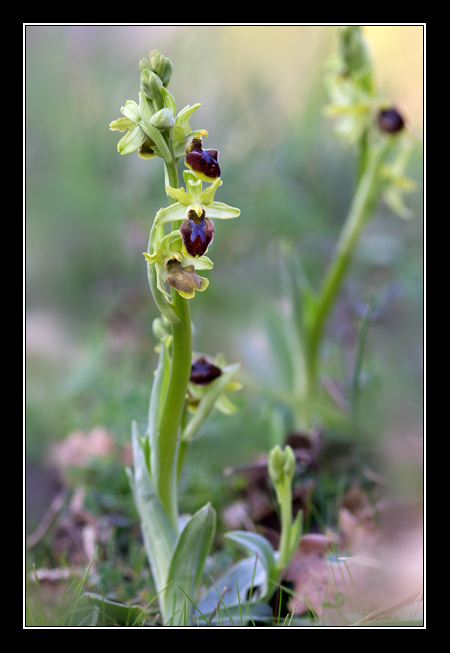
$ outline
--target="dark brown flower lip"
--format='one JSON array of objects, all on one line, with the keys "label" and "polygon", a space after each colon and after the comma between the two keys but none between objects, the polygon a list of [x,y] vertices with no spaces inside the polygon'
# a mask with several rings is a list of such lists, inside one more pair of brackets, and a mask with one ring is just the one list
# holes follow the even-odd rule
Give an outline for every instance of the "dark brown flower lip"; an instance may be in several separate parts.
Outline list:
[{"label": "dark brown flower lip", "polygon": [[188,218],[181,224],[180,231],[183,242],[188,254],[194,257],[203,256],[210,244],[212,243],[214,235],[214,224],[208,217],[203,217],[199,219]]},{"label": "dark brown flower lip", "polygon": [[393,107],[379,111],[377,118],[377,123],[379,128],[383,131],[389,133],[396,133],[402,130],[404,126],[404,122],[403,118],[399,112]]},{"label": "dark brown flower lip", "polygon": [[205,357],[201,356],[192,361],[190,380],[193,383],[197,385],[207,385],[220,376],[222,373],[221,369],[208,361]]},{"label": "dark brown flower lip", "polygon": [[194,172],[199,173],[210,179],[214,179],[220,176],[221,172],[218,162],[218,150],[209,150],[193,149],[192,151],[186,154],[186,163]]}]

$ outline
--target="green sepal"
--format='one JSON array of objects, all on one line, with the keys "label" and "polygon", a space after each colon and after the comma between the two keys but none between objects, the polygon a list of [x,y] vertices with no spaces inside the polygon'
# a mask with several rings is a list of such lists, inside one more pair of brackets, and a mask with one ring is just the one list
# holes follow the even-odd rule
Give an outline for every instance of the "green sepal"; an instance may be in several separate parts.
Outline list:
[{"label": "green sepal", "polygon": [[193,106],[188,105],[181,110],[176,117],[176,125],[180,125],[187,132],[188,128],[189,119],[193,112],[202,105],[198,103]]},{"label": "green sepal", "polygon": [[161,93],[164,101],[164,106],[170,110],[175,117],[176,113],[176,104],[175,99],[171,93],[163,86],[160,90]]},{"label": "green sepal", "polygon": [[186,208],[178,202],[165,208],[160,209],[157,214],[155,218],[154,226],[158,227],[168,222],[177,221],[186,219]]},{"label": "green sepal", "polygon": [[158,110],[164,107],[164,100],[161,92],[162,82],[158,75],[147,69],[142,69],[140,77],[140,88],[148,99],[154,102],[156,110]]},{"label": "green sepal", "polygon": [[222,374],[206,386],[201,386],[196,390],[202,393],[194,414],[184,429],[180,439],[188,444],[199,430],[201,426],[217,403],[218,400],[227,387],[231,379],[236,373],[240,366],[239,362],[226,367],[222,370]]},{"label": "green sepal", "polygon": [[240,209],[233,207],[227,205],[221,202],[215,201],[208,205],[206,215],[211,219],[230,219],[238,217],[240,214]]}]

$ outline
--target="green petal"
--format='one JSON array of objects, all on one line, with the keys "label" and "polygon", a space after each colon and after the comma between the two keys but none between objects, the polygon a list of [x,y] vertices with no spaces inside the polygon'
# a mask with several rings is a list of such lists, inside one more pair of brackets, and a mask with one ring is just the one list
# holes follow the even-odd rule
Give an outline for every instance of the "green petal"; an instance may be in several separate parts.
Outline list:
[{"label": "green petal", "polygon": [[181,203],[177,203],[162,209],[158,212],[155,218],[154,226],[158,227],[168,222],[182,220],[186,219],[186,210]]},{"label": "green petal", "polygon": [[223,203],[214,201],[208,206],[206,214],[208,218],[213,219],[230,219],[238,217],[240,214],[240,210],[237,208],[231,207]]},{"label": "green petal", "polygon": [[213,204],[212,203],[214,199],[214,195],[218,187],[223,184],[222,180],[218,176],[211,185],[202,192],[200,196],[200,201],[205,205]]},{"label": "green petal", "polygon": [[193,202],[193,198],[191,194],[186,192],[184,188],[177,189],[167,186],[166,189],[166,193],[171,197],[175,199],[184,206],[189,206]]},{"label": "green petal", "polygon": [[122,155],[128,154],[134,151],[140,147],[144,142],[146,138],[146,134],[141,129],[139,125],[135,125],[119,142],[117,146],[118,152]]},{"label": "green petal", "polygon": [[123,132],[132,129],[136,124],[128,118],[124,117],[113,121],[110,123],[109,127],[111,131],[118,131]]},{"label": "green petal", "polygon": [[159,263],[160,264],[165,256],[161,250],[155,250],[153,254],[151,256],[149,253],[145,252],[143,254],[147,262],[151,264]]}]

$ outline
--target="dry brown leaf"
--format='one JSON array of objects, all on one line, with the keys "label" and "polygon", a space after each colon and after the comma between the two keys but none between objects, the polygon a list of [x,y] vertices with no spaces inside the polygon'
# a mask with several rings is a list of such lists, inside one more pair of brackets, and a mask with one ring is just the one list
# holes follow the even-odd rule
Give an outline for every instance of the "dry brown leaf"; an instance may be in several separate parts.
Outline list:
[{"label": "dry brown leaf", "polygon": [[[337,562],[331,562],[325,558],[326,554],[331,551],[332,543],[332,538],[319,534],[308,534],[303,536],[299,547],[291,562],[286,578],[293,582],[295,595],[291,600],[291,605],[297,614],[302,614],[308,610],[312,610],[320,620],[326,616],[326,622],[339,622],[342,618],[336,610],[323,608],[323,602],[333,603],[336,592],[342,592],[346,597],[346,605],[343,610],[348,611],[349,599],[353,603],[356,599],[355,589],[348,575]],[[361,571],[353,575],[353,581],[361,584],[367,573],[361,566]]]}]

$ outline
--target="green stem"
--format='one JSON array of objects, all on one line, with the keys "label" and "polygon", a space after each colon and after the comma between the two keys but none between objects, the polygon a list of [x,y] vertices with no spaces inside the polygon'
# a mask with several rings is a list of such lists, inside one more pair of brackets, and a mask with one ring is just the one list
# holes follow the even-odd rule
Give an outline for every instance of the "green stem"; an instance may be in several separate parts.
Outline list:
[{"label": "green stem", "polygon": [[283,566],[285,566],[289,563],[290,551],[290,536],[292,521],[292,504],[291,481],[286,479],[281,490],[278,495],[278,499],[281,511],[280,517],[281,525],[281,530],[279,546],[279,557],[277,563],[277,567],[278,573],[281,573]]},{"label": "green stem", "polygon": [[[171,289],[172,301],[171,307],[178,321],[172,323],[172,352],[170,373],[160,419],[157,439],[158,453],[154,458],[156,462],[156,468],[152,470],[158,495],[176,530],[178,513],[177,472],[178,441],[180,430],[180,426],[185,404],[187,385],[190,377],[192,357],[192,339],[190,310],[188,300],[180,296],[176,290]],[[175,159],[165,162],[165,180],[167,185],[178,187],[178,176]],[[177,229],[176,225],[172,223],[172,229]],[[177,201],[170,198],[171,203]]]},{"label": "green stem", "polygon": [[374,147],[366,157],[366,164],[356,190],[350,210],[338,241],[334,258],[324,278],[315,313],[314,320],[309,331],[309,336],[307,344],[307,391],[309,395],[315,388],[317,380],[318,356],[325,325],[340,290],[342,283],[363,230],[374,208],[380,193],[380,169],[388,153],[392,147],[394,139],[385,139],[378,147]]},{"label": "green stem", "polygon": [[178,323],[172,325],[172,356],[170,373],[160,421],[158,443],[159,447],[158,468],[155,472],[156,486],[159,497],[166,511],[176,527],[178,511],[177,488],[177,466],[178,440],[181,418],[183,413],[187,387],[191,371],[192,347],[191,321],[188,300],[184,299],[174,290],[172,294],[174,310],[179,319]]}]

